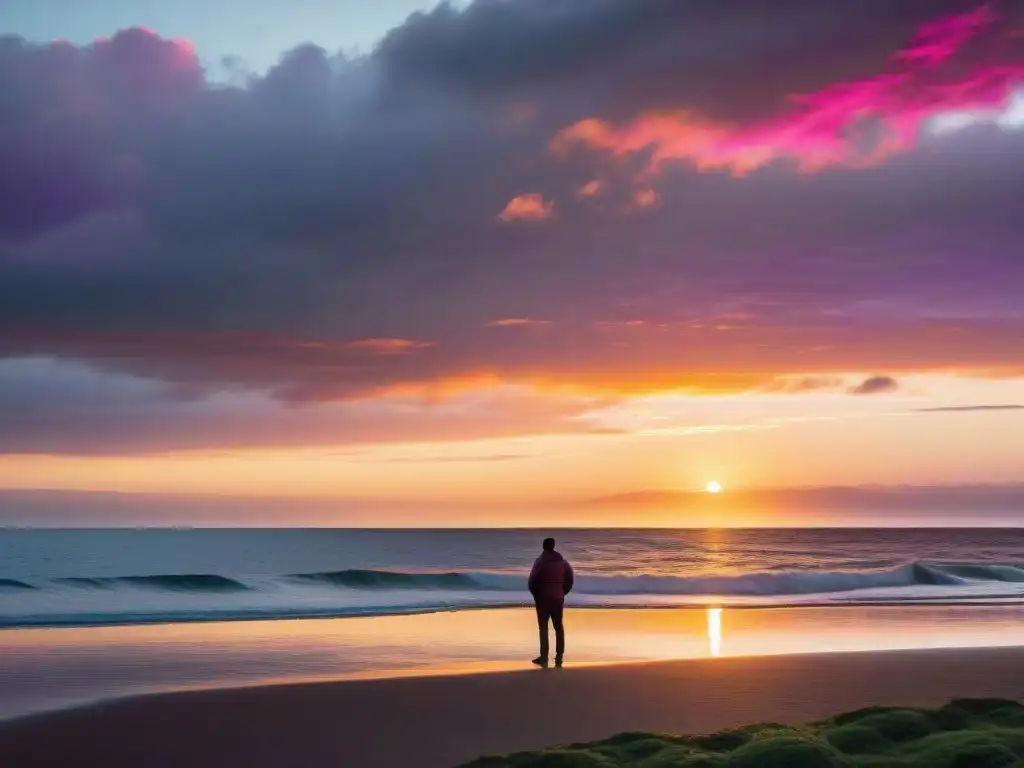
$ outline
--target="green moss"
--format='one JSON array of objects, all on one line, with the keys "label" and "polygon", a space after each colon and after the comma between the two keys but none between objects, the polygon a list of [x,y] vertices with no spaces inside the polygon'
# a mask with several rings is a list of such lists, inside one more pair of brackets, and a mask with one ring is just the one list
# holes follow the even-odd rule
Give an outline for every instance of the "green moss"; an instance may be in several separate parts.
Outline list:
[{"label": "green moss", "polygon": [[989,715],[996,711],[1006,709],[1012,709],[1024,711],[1024,707],[1018,702],[1010,700],[987,698],[980,699],[955,699],[948,706],[956,708],[974,715],[985,716]]},{"label": "green moss", "polygon": [[603,745],[592,750],[597,753],[618,760],[619,764],[630,761],[635,762],[640,759],[649,757],[660,753],[670,746],[668,742],[656,737],[647,736],[646,738],[631,741],[627,743],[618,745]]},{"label": "green moss", "polygon": [[993,727],[990,732],[997,737],[1002,744],[1018,755],[1024,756],[1024,728]]},{"label": "green moss", "polygon": [[1015,764],[1018,758],[1017,754],[1007,743],[1000,732],[989,730],[965,730],[938,734],[911,745],[906,745],[905,750],[907,754],[915,759],[914,765],[926,765],[938,768],[995,768]]},{"label": "green moss", "polygon": [[948,764],[950,768],[999,768],[1018,764],[1018,758],[1016,754],[1005,746],[998,744],[988,744],[969,747],[959,752],[951,758]]},{"label": "green moss", "polygon": [[695,752],[692,748],[675,745],[668,747],[663,751],[636,764],[637,768],[721,768],[725,765],[724,758],[719,755],[715,755],[702,752]]},{"label": "green moss", "polygon": [[974,719],[971,713],[956,706],[954,702],[934,711],[934,720],[941,730],[962,730],[970,727]]},{"label": "green moss", "polygon": [[930,713],[905,709],[895,709],[888,712],[873,714],[858,721],[859,725],[873,729],[886,738],[894,742],[903,742],[920,739],[940,729]]},{"label": "green moss", "polygon": [[711,752],[732,751],[744,745],[750,741],[752,735],[743,729],[733,729],[714,734],[695,736],[688,740],[689,743],[698,748]]},{"label": "green moss", "polygon": [[799,727],[775,724],[752,725],[707,735],[676,737],[638,733],[623,734],[601,742],[501,757],[482,758],[466,768],[1001,768],[1024,765],[1024,706],[1012,701],[988,699],[962,699],[935,710],[875,707],[848,713],[823,721]]},{"label": "green moss", "polygon": [[877,730],[869,726],[855,722],[824,729],[823,734],[827,741],[834,747],[843,753],[852,754],[881,753],[886,751],[892,746],[892,742]]},{"label": "green moss", "polygon": [[494,758],[489,758],[490,762],[483,762],[473,765],[507,768],[615,768],[621,764],[589,750],[568,750],[554,749],[533,753],[516,755],[506,759],[505,762],[493,762]]},{"label": "green moss", "polygon": [[841,714],[817,724],[820,725],[845,725],[851,723],[858,722],[870,717],[877,715],[884,715],[896,710],[898,708],[890,707],[868,707]]},{"label": "green moss", "polygon": [[838,768],[847,765],[836,750],[819,741],[795,736],[782,735],[758,739],[736,750],[730,757],[727,763],[728,768]]},{"label": "green moss", "polygon": [[1024,708],[1020,707],[1005,707],[994,710],[986,715],[985,719],[990,723],[994,725],[1018,729],[1024,729]]},{"label": "green moss", "polygon": [[651,734],[642,732],[626,732],[612,737],[601,742],[602,745],[614,746],[627,745],[648,741],[654,738],[661,740],[671,737],[655,736]]}]

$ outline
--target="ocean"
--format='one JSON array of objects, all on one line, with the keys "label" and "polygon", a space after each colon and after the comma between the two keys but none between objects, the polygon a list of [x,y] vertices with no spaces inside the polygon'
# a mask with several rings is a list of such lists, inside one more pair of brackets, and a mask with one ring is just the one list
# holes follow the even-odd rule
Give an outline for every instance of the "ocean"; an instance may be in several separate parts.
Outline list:
[{"label": "ocean", "polygon": [[[16,530],[0,530],[0,627],[80,626],[299,618],[374,616],[528,605],[524,579],[546,533],[517,530],[166,529]],[[906,604],[1013,604],[1024,601],[1024,529],[979,529],[577,530],[551,532],[578,574],[569,605],[595,608],[852,606]]]}]

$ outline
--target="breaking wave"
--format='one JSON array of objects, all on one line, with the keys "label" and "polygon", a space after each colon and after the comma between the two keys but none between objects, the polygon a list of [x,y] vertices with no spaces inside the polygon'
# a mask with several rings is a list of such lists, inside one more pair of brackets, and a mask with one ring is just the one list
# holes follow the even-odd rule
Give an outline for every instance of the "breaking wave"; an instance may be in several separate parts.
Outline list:
[{"label": "breaking wave", "polygon": [[22,581],[14,579],[0,578],[0,590],[27,590],[36,589],[32,585]]},{"label": "breaking wave", "polygon": [[[1018,566],[969,564],[959,565],[937,565],[914,563],[894,569],[862,571],[807,571],[767,572],[722,576],[703,576],[689,577],[646,574],[623,576],[578,576],[576,593],[596,595],[699,595],[772,596],[818,594],[921,585],[936,586],[953,586],[982,581],[1024,584],[1024,568]],[[345,570],[341,571],[294,575],[293,579],[328,584],[351,589],[412,590],[517,591],[524,590],[524,575],[483,572],[415,573],[369,570]]]},{"label": "breaking wave", "polygon": [[[248,577],[213,574],[175,574],[75,577],[50,580],[0,578],[0,626],[78,625],[373,615],[395,614],[523,605],[528,603],[525,574],[476,571],[454,572],[409,572],[355,569],[271,576]],[[655,574],[603,575],[578,574],[570,602],[581,607],[643,607],[717,604],[735,606],[849,605],[996,600],[1024,601],[1024,567],[1008,564],[947,564],[916,562],[893,568],[865,570],[798,570],[686,576]]]},{"label": "breaking wave", "polygon": [[167,575],[107,577],[73,577],[56,580],[60,583],[85,588],[110,589],[120,586],[131,586],[174,591],[195,592],[221,592],[240,591],[250,589],[245,584],[230,578],[214,574],[169,574]]},{"label": "breaking wave", "polygon": [[[302,574],[296,574],[292,578],[296,580],[322,583],[357,589],[447,589],[468,590],[488,588],[468,573],[413,573],[372,570],[351,570]],[[520,588],[522,579],[518,579]]]}]

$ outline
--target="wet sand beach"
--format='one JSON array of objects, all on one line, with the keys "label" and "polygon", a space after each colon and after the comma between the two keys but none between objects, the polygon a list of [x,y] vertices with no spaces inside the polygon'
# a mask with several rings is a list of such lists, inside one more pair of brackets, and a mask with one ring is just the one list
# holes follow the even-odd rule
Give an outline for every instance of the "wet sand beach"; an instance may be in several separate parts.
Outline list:
[{"label": "wet sand beach", "polygon": [[621,731],[704,732],[756,721],[799,722],[869,705],[937,705],[955,697],[1024,698],[1024,648],[995,648],[720,658],[531,671],[267,686],[151,695],[12,720],[0,725],[0,764],[15,766],[100,766],[107,768],[182,766],[310,766],[447,768],[483,755],[603,738]]}]

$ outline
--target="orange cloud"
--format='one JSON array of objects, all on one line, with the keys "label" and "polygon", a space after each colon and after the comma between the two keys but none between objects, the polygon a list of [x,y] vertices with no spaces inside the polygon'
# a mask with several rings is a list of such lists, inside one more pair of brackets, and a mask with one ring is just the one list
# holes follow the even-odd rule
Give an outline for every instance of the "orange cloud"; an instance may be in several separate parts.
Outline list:
[{"label": "orange cloud", "polygon": [[604,184],[600,180],[594,179],[581,186],[577,193],[578,196],[584,198],[591,198],[600,195],[604,190]]},{"label": "orange cloud", "polygon": [[349,349],[381,355],[407,354],[415,350],[432,346],[432,343],[398,338],[368,338],[349,342],[345,346]]},{"label": "orange cloud", "polygon": [[[1024,56],[1015,45],[986,44],[986,61],[950,68],[948,62],[960,58],[968,45],[992,31],[999,17],[991,4],[972,12],[940,20],[922,27],[908,47],[892,55],[889,70],[862,80],[836,83],[809,94],[791,96],[788,115],[748,126],[719,122],[687,110],[648,112],[620,126],[595,118],[579,121],[556,134],[549,147],[554,154],[563,155],[579,146],[621,157],[643,152],[650,153],[648,171],[657,172],[668,161],[686,161],[700,171],[723,170],[739,177],[779,160],[790,160],[801,171],[812,172],[831,167],[868,167],[915,147],[923,130],[945,115],[979,111],[1001,116],[1013,109],[1014,91],[1024,79]],[[993,32],[992,37],[1006,43],[1011,37]],[[961,73],[952,79],[950,71]]]},{"label": "orange cloud", "polygon": [[[702,168],[713,168],[716,149],[728,139],[730,130],[727,126],[715,124],[685,110],[666,113],[648,113],[622,128],[617,128],[606,122],[595,118],[583,120],[559,132],[549,146],[555,155],[565,155],[577,145],[582,145],[618,156],[628,155],[653,148],[657,159],[652,159],[652,164],[659,164],[669,157],[684,157],[692,159]],[[760,153],[750,159],[763,163]]]},{"label": "orange cloud", "polygon": [[638,191],[634,197],[634,205],[640,208],[644,208],[656,206],[660,201],[660,197],[655,190],[649,188]]},{"label": "orange cloud", "polygon": [[545,201],[542,195],[538,193],[529,193],[513,198],[499,215],[499,219],[505,222],[518,221],[539,221],[549,219],[554,213],[554,202]]},{"label": "orange cloud", "polygon": [[[470,341],[440,344],[403,338],[381,337],[346,340],[299,338],[253,333],[189,334],[0,332],[0,353],[7,357],[50,356],[87,361],[138,376],[166,380],[185,393],[220,390],[223,384],[272,393],[276,399],[303,403],[353,401],[387,394],[442,399],[456,393],[505,385],[537,387],[546,391],[598,397],[666,391],[733,392],[770,387],[779,380],[840,375],[866,370],[883,371],[895,377],[931,372],[989,378],[1023,376],[1024,325],[1011,321],[974,320],[920,321],[894,324],[810,325],[751,322],[748,314],[733,310],[728,313],[678,318],[631,316],[581,326],[569,321],[550,322],[523,317],[502,318],[485,324],[498,328],[534,328],[539,332],[495,331],[479,326]],[[518,343],[508,346],[499,343],[505,335]]]}]

